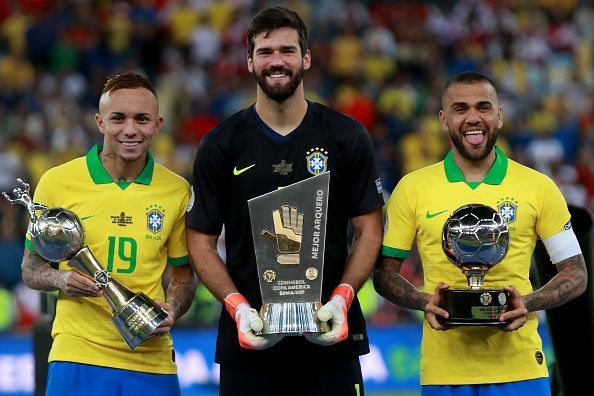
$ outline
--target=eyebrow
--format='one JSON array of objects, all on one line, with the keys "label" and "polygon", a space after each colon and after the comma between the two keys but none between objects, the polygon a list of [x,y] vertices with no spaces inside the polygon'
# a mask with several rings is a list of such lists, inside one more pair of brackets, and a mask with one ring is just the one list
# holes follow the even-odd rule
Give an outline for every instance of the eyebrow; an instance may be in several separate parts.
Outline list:
[{"label": "eyebrow", "polygon": [[[273,47],[269,46],[265,46],[267,47],[261,47],[256,49],[256,53],[264,52],[265,51],[269,51],[273,50]],[[279,50],[288,50],[292,49],[296,50],[298,47],[295,45],[284,45],[279,48]]]},{"label": "eyebrow", "polygon": [[[136,118],[146,116],[152,117],[153,116],[149,113],[145,112],[139,112],[141,113],[136,113],[133,115],[135,119]],[[122,112],[115,111],[108,113],[108,116],[126,116],[126,113]]]},{"label": "eyebrow", "polygon": [[[489,106],[494,107],[494,105],[492,102],[488,100],[483,100],[485,101],[480,101],[476,102],[476,106],[489,105]],[[450,108],[453,108],[457,106],[469,106],[469,103],[467,102],[455,102],[450,105]]]}]

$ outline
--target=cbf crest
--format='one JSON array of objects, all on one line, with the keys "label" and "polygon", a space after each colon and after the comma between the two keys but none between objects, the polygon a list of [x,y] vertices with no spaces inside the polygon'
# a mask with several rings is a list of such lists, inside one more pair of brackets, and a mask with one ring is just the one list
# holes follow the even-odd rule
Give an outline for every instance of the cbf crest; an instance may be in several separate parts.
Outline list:
[{"label": "cbf crest", "polygon": [[504,220],[509,224],[515,221],[517,216],[518,202],[512,198],[508,197],[504,197],[498,201],[497,206],[498,211]]},{"label": "cbf crest", "polygon": [[306,153],[307,170],[312,174],[317,175],[323,173],[327,171],[328,155],[328,151],[324,149],[319,147],[309,149]]},{"label": "cbf crest", "polygon": [[158,233],[163,230],[164,216],[164,210],[159,206],[155,206],[147,208],[147,213],[146,217],[147,221],[147,226],[148,230],[154,234]]}]

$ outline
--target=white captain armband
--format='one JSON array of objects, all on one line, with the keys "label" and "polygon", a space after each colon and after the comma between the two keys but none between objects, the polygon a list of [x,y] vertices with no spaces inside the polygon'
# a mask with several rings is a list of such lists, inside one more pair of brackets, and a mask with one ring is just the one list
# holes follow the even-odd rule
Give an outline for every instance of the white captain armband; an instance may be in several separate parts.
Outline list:
[{"label": "white captain armband", "polygon": [[577,255],[582,253],[580,246],[573,230],[570,228],[554,235],[542,241],[550,257],[553,264],[556,264],[563,260]]}]

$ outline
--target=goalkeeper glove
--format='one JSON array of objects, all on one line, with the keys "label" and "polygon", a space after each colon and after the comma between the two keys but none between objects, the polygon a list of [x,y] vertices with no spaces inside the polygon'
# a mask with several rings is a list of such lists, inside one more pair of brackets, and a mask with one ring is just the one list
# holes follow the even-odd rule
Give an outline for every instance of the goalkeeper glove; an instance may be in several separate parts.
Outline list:
[{"label": "goalkeeper glove", "polygon": [[336,287],[331,296],[329,301],[317,311],[317,316],[320,321],[329,323],[331,328],[329,332],[318,334],[305,334],[306,339],[313,343],[324,346],[333,345],[346,339],[348,335],[348,329],[347,312],[354,298],[354,290],[351,285],[344,283]]},{"label": "goalkeeper glove", "polygon": [[231,293],[224,298],[225,307],[237,323],[238,338],[240,346],[246,349],[259,350],[270,348],[282,339],[282,335],[273,334],[261,336],[255,334],[263,330],[263,322],[257,311],[251,307],[249,303],[241,293]]}]

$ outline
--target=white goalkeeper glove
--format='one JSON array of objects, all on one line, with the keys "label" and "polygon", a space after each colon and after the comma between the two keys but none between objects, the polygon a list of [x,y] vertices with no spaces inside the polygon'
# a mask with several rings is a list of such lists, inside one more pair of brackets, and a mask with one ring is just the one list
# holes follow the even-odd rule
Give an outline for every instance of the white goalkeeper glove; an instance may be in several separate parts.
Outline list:
[{"label": "white goalkeeper glove", "polygon": [[345,283],[336,287],[327,303],[317,311],[317,317],[320,321],[329,323],[331,330],[325,333],[305,334],[306,339],[313,343],[324,346],[333,345],[346,339],[349,331],[347,317],[347,313],[354,298],[354,290],[352,286]]},{"label": "white goalkeeper glove", "polygon": [[281,340],[284,336],[275,334],[260,336],[254,334],[263,330],[263,322],[257,311],[251,307],[249,303],[241,293],[231,293],[224,298],[225,307],[236,322],[237,326],[239,344],[242,348],[256,350],[263,350],[271,347]]}]

